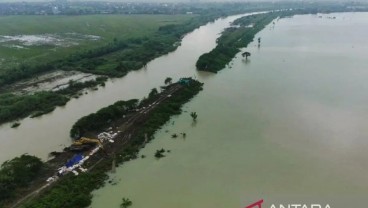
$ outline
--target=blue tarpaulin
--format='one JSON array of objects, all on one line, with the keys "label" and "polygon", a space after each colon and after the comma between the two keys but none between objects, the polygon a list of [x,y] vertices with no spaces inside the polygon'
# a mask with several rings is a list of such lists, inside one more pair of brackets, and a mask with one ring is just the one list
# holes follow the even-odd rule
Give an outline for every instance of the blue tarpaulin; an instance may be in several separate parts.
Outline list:
[{"label": "blue tarpaulin", "polygon": [[83,159],[83,155],[81,154],[77,154],[75,155],[64,165],[68,168],[78,163]]}]

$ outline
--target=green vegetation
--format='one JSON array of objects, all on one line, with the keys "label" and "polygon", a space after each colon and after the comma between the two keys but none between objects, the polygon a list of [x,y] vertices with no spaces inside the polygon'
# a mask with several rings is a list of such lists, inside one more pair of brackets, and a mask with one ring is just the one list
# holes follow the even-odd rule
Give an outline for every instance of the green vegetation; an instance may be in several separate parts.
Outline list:
[{"label": "green vegetation", "polygon": [[[92,197],[91,192],[96,189],[102,186],[107,178],[106,172],[111,169],[112,158],[108,158],[99,163],[95,168],[88,172],[82,173],[77,176],[71,174],[57,182],[57,184],[40,196],[34,199],[23,206],[25,208],[49,208],[72,207],[77,207],[79,208],[88,207],[91,202]],[[122,149],[118,150],[116,160],[120,164],[126,161],[136,158],[140,149],[144,146],[146,133],[149,139],[153,139],[154,133],[174,115],[180,114],[182,105],[187,102],[202,90],[202,83],[192,80],[189,85],[185,86],[177,92],[173,93],[171,97],[164,101],[151,112],[147,119],[134,134],[131,141]],[[109,108],[115,108],[112,104]],[[86,117],[90,119],[94,119],[94,117]],[[93,120],[89,120],[88,122],[93,122]],[[113,120],[119,119],[118,117]]]},{"label": "green vegetation", "polygon": [[[157,130],[159,130],[166,122],[170,120],[171,116],[181,114],[181,106],[192,98],[198,93],[202,90],[203,84],[197,81],[192,80],[189,85],[185,85],[182,89],[172,94],[170,98],[164,101],[157,106],[149,116],[142,127],[136,133],[132,142],[132,154],[136,154],[139,152],[137,151],[146,141],[145,134],[149,140],[153,139],[153,136]],[[117,160],[121,159],[118,156]]]},{"label": "green vegetation", "polygon": [[200,70],[213,72],[217,72],[223,69],[232,59],[240,50],[240,48],[245,47],[251,42],[252,42],[255,35],[274,19],[278,17],[281,14],[278,12],[271,12],[269,13],[252,15],[243,17],[238,19],[234,22],[235,25],[239,25],[239,27],[232,27],[228,28],[223,32],[221,36],[217,41],[217,45],[211,52],[201,55],[198,60],[196,64],[197,69]]},{"label": "green vegetation", "polygon": [[193,121],[196,121],[197,117],[198,116],[196,112],[191,112],[190,116],[192,117]]},{"label": "green vegetation", "polygon": [[[266,3],[248,4],[233,3],[229,4],[210,4],[191,8],[195,15],[92,15],[70,16],[49,16],[45,18],[41,16],[6,16],[0,17],[0,38],[7,41],[0,41],[0,86],[6,90],[6,85],[10,85],[20,80],[32,77],[39,73],[48,72],[56,69],[69,70],[74,70],[113,77],[122,77],[130,71],[139,69],[155,58],[174,50],[179,44],[180,40],[183,35],[204,24],[223,16],[240,13],[278,9],[294,8],[294,10],[285,13],[293,14],[300,8],[299,13],[331,12],[345,11],[349,10],[343,5],[333,5],[321,3],[302,4],[296,3],[280,3],[272,4]],[[226,30],[223,35],[225,40],[218,40],[228,45],[219,44],[216,49],[202,56],[197,63],[197,69],[216,72],[224,67],[238,51],[238,48],[246,46],[252,38],[252,34],[261,29],[262,25],[257,29],[253,28],[246,30],[242,26],[239,30],[232,28]],[[35,35],[39,38],[51,38],[52,42],[31,44],[21,42],[29,37],[23,35]],[[12,116],[7,116],[7,120],[0,119],[0,123],[23,117],[32,113],[34,109],[28,109],[22,114],[16,113]],[[38,116],[53,110],[51,106],[32,115]],[[75,89],[65,89],[61,94],[70,96],[71,91],[75,93]],[[82,89],[94,83],[84,85],[76,84],[74,88]],[[10,114],[8,109],[3,110],[0,104],[0,114]],[[267,19],[257,19],[259,25],[266,24]],[[20,96],[16,100],[23,100],[25,96]],[[55,94],[55,99],[64,99]],[[242,40],[234,43],[240,36]],[[19,37],[23,40],[15,40]],[[62,47],[54,42],[60,43]],[[37,98],[41,96],[33,95]]]},{"label": "green vegetation", "polygon": [[[278,17],[282,18],[299,14],[313,14],[322,13],[339,12],[350,11],[349,9],[341,5],[334,5],[322,3],[312,3],[308,5],[295,5],[285,8],[285,4],[278,9],[285,9],[282,11],[265,13],[263,14],[257,14],[240,18],[233,22],[234,27],[227,28],[217,40],[217,46],[211,51],[200,56],[196,63],[197,70],[207,71],[216,73],[224,68],[242,48],[247,47],[248,44],[253,41],[255,35],[274,19]],[[251,55],[248,52],[246,56]],[[294,8],[291,10],[288,8]]]},{"label": "green vegetation", "polygon": [[[117,77],[123,76],[131,70],[138,70],[155,58],[174,50],[183,35],[205,23],[227,14],[219,11],[213,11],[201,16],[189,15],[134,15],[130,16],[124,15],[93,15],[73,17],[67,16],[54,16],[45,19],[38,16],[14,16],[0,17],[0,23],[4,21],[4,25],[0,30],[0,35],[17,35],[22,34],[28,35],[69,33],[74,32],[86,35],[95,35],[103,37],[91,44],[91,41],[83,41],[77,46],[62,48],[53,46],[49,48],[38,46],[32,46],[28,49],[17,49],[0,46],[0,54],[4,54],[4,60],[9,55],[17,60],[18,64],[3,65],[6,63],[1,63],[0,76],[0,85],[11,84],[19,80],[31,77],[36,74],[56,69],[71,70],[78,70],[84,72]],[[56,92],[43,92],[32,95],[26,95],[0,94],[2,100],[0,104],[0,123],[6,122],[31,115],[35,117],[52,111],[56,106],[65,104],[78,90],[104,83],[100,80],[84,83],[72,83],[69,88]],[[10,97],[12,101],[18,105],[10,106],[2,103],[9,103]],[[24,101],[32,100],[32,105],[26,106]],[[21,54],[25,51],[30,54]],[[45,102],[45,98],[51,100]],[[11,31],[20,32],[15,34]]]},{"label": "green vegetation", "polygon": [[81,118],[72,126],[70,133],[71,137],[76,138],[88,131],[96,132],[101,130],[109,126],[111,122],[117,119],[121,118],[128,113],[137,106],[139,100],[133,99],[128,101],[118,101],[112,105],[101,109],[95,113],[89,115]]},{"label": "green vegetation", "polygon": [[[21,15],[23,16],[4,16],[0,17],[0,35],[8,36],[27,35],[49,35],[65,41],[65,45],[69,47],[62,47],[51,44],[45,44],[25,45],[26,49],[10,47],[7,43],[0,44],[0,51],[1,57],[5,59],[2,65],[3,69],[14,67],[21,63],[25,64],[27,67],[31,65],[37,64],[37,62],[48,62],[62,59],[67,57],[73,53],[83,50],[95,49],[106,45],[116,40],[126,40],[132,38],[139,38],[148,37],[155,33],[159,27],[169,24],[180,24],[192,18],[194,16],[184,15],[91,15],[69,16],[49,16],[47,17],[34,15],[30,16]],[[93,39],[88,35],[98,36],[100,39]],[[10,43],[21,45],[17,40]]]},{"label": "green vegetation", "polygon": [[127,208],[131,206],[132,206],[132,201],[127,198],[123,198],[122,201],[122,205],[121,203],[120,208]]},{"label": "green vegetation", "polygon": [[[40,38],[50,37],[61,41],[65,47],[57,46],[53,41],[41,44],[23,44],[18,40],[7,41],[0,44],[0,54],[2,58],[0,62],[0,85],[11,84],[19,80],[33,76],[38,73],[45,72],[56,69],[75,70],[118,77],[123,76],[130,70],[135,70],[140,68],[156,57],[174,50],[183,35],[204,24],[223,16],[247,12],[271,9],[275,5],[263,4],[244,5],[228,4],[216,4],[192,9],[198,15],[93,15],[71,16],[50,16],[46,18],[39,16],[8,16],[0,17],[0,36],[12,36],[16,38],[20,35],[45,35]],[[290,8],[290,5],[280,5],[280,8],[286,7]],[[26,49],[13,46],[27,47]]]},{"label": "green vegetation", "polygon": [[158,150],[157,149],[154,156],[158,159],[166,156],[162,153],[165,153],[165,151],[162,147],[162,149]]},{"label": "green vegetation", "polygon": [[0,94],[0,124],[16,119],[26,117],[30,115],[33,119],[33,117],[37,117],[42,115],[53,111],[56,106],[62,106],[66,104],[72,96],[73,96],[82,89],[86,88],[90,88],[98,85],[103,84],[106,79],[105,77],[100,77],[93,81],[89,81],[81,83],[70,82],[68,88],[55,92],[47,91],[37,92],[31,95],[17,95],[9,93]]},{"label": "green vegetation", "polygon": [[172,84],[172,78],[171,77],[167,77],[164,82],[166,84],[164,85]]},{"label": "green vegetation", "polygon": [[107,77],[98,77],[94,80],[92,80],[81,83],[72,81],[69,82],[69,86],[66,88],[58,91],[55,93],[69,96],[72,96],[79,92],[81,90],[87,88],[93,88],[99,85],[104,86],[104,83],[107,79]]},{"label": "green vegetation", "polygon": [[[62,47],[51,45],[41,45],[27,46],[28,49],[23,49],[8,47],[0,44],[0,54],[4,54],[0,72],[0,85],[11,84],[19,80],[31,77],[35,74],[56,69],[71,70],[77,70],[85,72],[116,77],[124,76],[127,72],[141,68],[154,58],[174,50],[178,45],[177,43],[184,34],[189,32],[203,24],[218,17],[221,15],[217,13],[203,17],[191,15],[91,15],[74,17],[66,16],[54,16],[41,20],[39,16],[29,16],[29,19],[22,16],[9,16],[0,18],[0,23],[4,21],[4,26],[0,31],[0,35],[38,35],[42,34],[51,35],[56,34],[67,39],[69,34],[86,35],[92,35],[102,37],[97,40],[79,40],[79,45],[67,47]],[[16,30],[18,34],[11,32]],[[50,24],[50,28],[45,26]]]},{"label": "green vegetation", "polygon": [[23,155],[13,159],[9,161],[4,162],[1,166],[0,173],[0,208],[7,201],[14,198],[16,195],[16,190],[20,188],[24,188],[28,186],[33,180],[37,178],[44,167],[44,165],[39,158],[32,156],[27,155]]},{"label": "green vegetation", "polygon": [[19,124],[21,123],[16,122],[12,124],[11,127],[12,128],[16,128],[21,125]]},{"label": "green vegetation", "polygon": [[[31,77],[39,73],[56,69],[75,70],[102,75],[117,76],[124,76],[128,71],[139,69],[156,57],[175,49],[174,43],[180,39],[176,37],[180,35],[177,30],[169,31],[164,29],[159,32],[160,26],[181,24],[188,26],[194,16],[185,15],[88,15],[75,17],[65,16],[54,16],[47,18],[39,16],[12,16],[0,17],[0,22],[4,23],[0,29],[0,35],[20,35],[59,34],[66,36],[70,33],[77,33],[81,35],[93,35],[103,37],[93,42],[84,40],[76,46],[65,47],[49,46],[31,46],[27,49],[18,49],[0,46],[0,54],[5,61],[1,63],[0,74],[0,85],[11,84],[19,80]],[[0,94],[0,124],[6,122],[31,115],[35,117],[52,111],[57,106],[63,105],[79,91],[85,88],[104,84],[105,78],[97,78],[96,80],[83,83],[70,83],[69,87],[57,92],[39,92],[32,95],[18,95],[7,93]],[[10,64],[14,57],[17,64]],[[186,32],[191,28],[186,26]],[[197,27],[201,22],[196,22]]]},{"label": "green vegetation", "polygon": [[[129,71],[140,69],[153,59],[176,49],[183,35],[204,24],[223,16],[247,12],[271,9],[274,5],[259,4],[240,6],[236,4],[214,5],[193,9],[198,15],[95,15],[73,16],[52,16],[45,18],[38,16],[8,16],[0,17],[0,35],[16,36],[21,35],[41,35],[71,42],[68,47],[61,47],[51,43],[45,44],[25,45],[26,49],[10,47],[4,42],[0,44],[0,54],[2,58],[0,62],[0,86],[9,85],[23,79],[32,77],[38,74],[57,69],[68,70],[74,70],[113,77],[120,77],[126,75]],[[7,119],[0,118],[1,123],[30,115],[37,116],[52,111],[55,105],[44,106],[42,103],[40,108],[20,108],[21,113],[9,113],[9,109],[4,109],[0,104],[0,114],[5,114]],[[53,95],[53,100],[66,100],[65,94],[68,100],[77,90],[99,84],[93,82],[84,84],[75,84],[59,93]],[[41,102],[40,96],[35,95],[21,96],[12,95],[19,101],[33,96]],[[13,40],[10,44],[23,45],[20,41]],[[88,39],[89,35],[101,37],[95,40]],[[291,5],[284,5],[279,8],[287,7]],[[75,37],[79,40],[74,41]]]},{"label": "green vegetation", "polygon": [[153,88],[150,92],[148,96],[148,99],[153,98],[153,97],[157,96],[158,92],[157,88]]},{"label": "green vegetation", "polygon": [[103,186],[104,182],[108,177],[106,173],[102,170],[97,170],[95,171],[81,174],[77,176],[71,175],[66,176],[52,188],[44,193],[42,197],[37,200],[34,200],[30,203],[23,206],[26,208],[50,208],[71,207],[80,208],[89,206],[91,202],[92,196],[91,192],[99,187]]},{"label": "green vegetation", "polygon": [[46,113],[54,110],[55,106],[60,106],[65,105],[68,100],[68,98],[62,95],[51,92],[38,92],[33,95],[27,95],[19,96],[12,94],[4,94],[0,95],[0,123],[6,122],[15,119],[24,117],[34,112],[40,114]]}]

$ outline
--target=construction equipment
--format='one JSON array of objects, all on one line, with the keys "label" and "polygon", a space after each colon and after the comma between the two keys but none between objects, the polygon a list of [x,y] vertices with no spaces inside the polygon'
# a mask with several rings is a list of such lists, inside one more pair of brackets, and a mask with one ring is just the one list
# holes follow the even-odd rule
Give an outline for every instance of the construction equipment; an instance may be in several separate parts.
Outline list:
[{"label": "construction equipment", "polygon": [[81,137],[81,138],[73,142],[69,149],[72,151],[82,151],[89,150],[92,146],[97,145],[103,148],[103,146],[99,139],[94,139],[83,137]]}]

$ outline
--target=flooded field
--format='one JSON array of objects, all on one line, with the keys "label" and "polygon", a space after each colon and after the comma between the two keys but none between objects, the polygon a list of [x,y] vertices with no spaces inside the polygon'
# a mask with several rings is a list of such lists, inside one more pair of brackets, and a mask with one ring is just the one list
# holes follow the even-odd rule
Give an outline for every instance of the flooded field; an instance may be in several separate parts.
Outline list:
[{"label": "flooded field", "polygon": [[29,65],[33,65],[39,63],[47,63],[69,57],[71,54],[75,55],[85,51],[92,50],[99,48],[108,44],[115,40],[124,41],[133,38],[139,38],[152,35],[157,31],[160,26],[171,24],[180,24],[192,18],[192,15],[108,15],[100,14],[98,15],[51,15],[47,16],[37,15],[9,15],[0,17],[0,72],[6,69],[9,70],[22,64]]},{"label": "flooded field", "polygon": [[[196,60],[199,56],[215,47],[216,39],[224,28],[228,26],[230,21],[234,20],[236,16],[219,20],[214,23],[206,25],[184,37],[185,46],[181,46],[174,52],[150,62],[145,69],[131,72],[123,78],[113,79],[107,82],[105,87],[101,88],[97,91],[91,91],[86,95],[82,96],[78,99],[73,99],[68,102],[66,106],[57,108],[51,113],[40,117],[23,119],[20,126],[16,129],[11,128],[11,124],[0,125],[1,138],[2,144],[0,147],[0,162],[10,159],[25,153],[37,156],[47,161],[49,152],[62,150],[65,146],[69,146],[71,142],[69,131],[74,123],[80,118],[94,112],[119,100],[128,100],[134,98],[140,99],[146,96],[152,88],[164,85],[165,78],[172,77],[174,81],[182,77],[193,76],[199,76],[194,68]],[[201,45],[190,41],[193,36],[201,39]],[[202,37],[205,33],[206,37]]]},{"label": "flooded field", "polygon": [[26,80],[17,82],[11,85],[5,86],[0,88],[0,92],[2,91],[11,92],[17,94],[31,94],[35,92],[42,91],[56,91],[65,88],[69,86],[70,82],[81,82],[81,83],[92,80],[99,76],[92,74],[75,71],[67,71],[57,70],[52,72],[43,74],[31,79]]},{"label": "flooded field", "polygon": [[[0,155],[1,162],[24,153],[36,155],[46,160],[49,152],[59,150],[70,144],[69,131],[73,123],[81,117],[122,99],[142,98],[154,87],[163,86],[165,77],[172,77],[174,81],[183,76],[193,76],[205,83],[203,91],[184,107],[184,113],[172,119],[141,152],[146,158],[129,162],[118,168],[116,174],[110,175],[112,183],[94,192],[93,207],[119,207],[123,197],[131,199],[135,208],[152,207],[162,208],[171,207],[185,208],[222,207],[243,207],[261,198],[267,203],[277,200],[284,200],[288,203],[298,203],[300,198],[316,203],[321,202],[339,205],[330,207],[365,207],[364,202],[368,193],[368,154],[366,150],[368,146],[367,118],[368,83],[365,79],[368,75],[366,57],[368,46],[366,39],[368,32],[368,13],[343,13],[324,15],[304,15],[278,20],[275,25],[270,25],[256,36],[263,38],[260,47],[254,41],[246,50],[253,54],[246,62],[239,54],[226,69],[217,74],[196,72],[195,63],[199,56],[215,47],[219,33],[238,17],[232,16],[206,25],[185,36],[179,48],[174,52],[150,62],[145,69],[132,72],[123,78],[110,80],[104,88],[91,92],[77,100],[73,99],[67,105],[39,118],[22,120],[22,124],[16,131],[7,124],[0,126],[1,138]],[[171,151],[158,161],[153,154],[161,147]],[[198,121],[194,124],[189,114],[192,110],[198,113]],[[174,139],[170,135],[184,133],[188,136]]]},{"label": "flooded field", "polygon": [[11,47],[21,49],[27,49],[27,47],[36,46],[49,46],[68,47],[78,45],[80,41],[88,41],[99,40],[101,37],[93,35],[86,35],[74,33],[66,33],[64,34],[51,34],[29,35],[13,35],[15,36],[6,35],[0,36],[0,41],[1,45],[7,47]]}]

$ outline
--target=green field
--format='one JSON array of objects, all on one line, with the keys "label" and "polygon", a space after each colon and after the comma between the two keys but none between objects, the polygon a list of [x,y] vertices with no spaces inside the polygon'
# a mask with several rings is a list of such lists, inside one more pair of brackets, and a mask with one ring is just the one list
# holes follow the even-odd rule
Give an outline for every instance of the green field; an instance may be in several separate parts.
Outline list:
[{"label": "green field", "polygon": [[[148,37],[158,30],[160,26],[172,24],[181,24],[193,17],[188,15],[86,15],[84,16],[6,16],[0,17],[0,70],[15,66],[20,63],[24,63],[47,62],[61,58],[74,52],[100,47],[114,40],[124,40],[132,38]],[[41,34],[47,37],[51,36],[61,40],[60,45],[54,45],[49,42],[42,44],[38,44],[30,45],[21,41],[10,39],[4,40],[4,36],[18,37],[21,35],[27,35],[22,38],[39,38]],[[80,37],[86,35],[91,35],[101,37],[97,40],[92,40],[82,37]],[[25,48],[16,48],[13,46],[20,46]]]},{"label": "green field", "polygon": [[[58,69],[67,70],[76,70],[84,72],[115,77],[123,76],[130,71],[140,69],[151,60],[175,49],[174,43],[178,41],[183,34],[192,30],[202,24],[203,20],[191,15],[87,15],[85,16],[10,16],[0,17],[0,65],[0,96],[4,102],[0,104],[0,123],[9,121],[13,119],[22,118],[32,114],[39,115],[52,111],[58,105],[65,104],[79,90],[85,87],[91,87],[100,83],[96,82],[84,84],[75,89],[67,88],[65,92],[51,93],[40,93],[32,95],[23,95],[7,94],[7,87],[1,87],[12,84],[23,79],[31,78],[39,74]],[[45,97],[54,101],[45,106]],[[14,45],[19,48],[9,47]],[[30,102],[34,104],[28,106]]]}]

